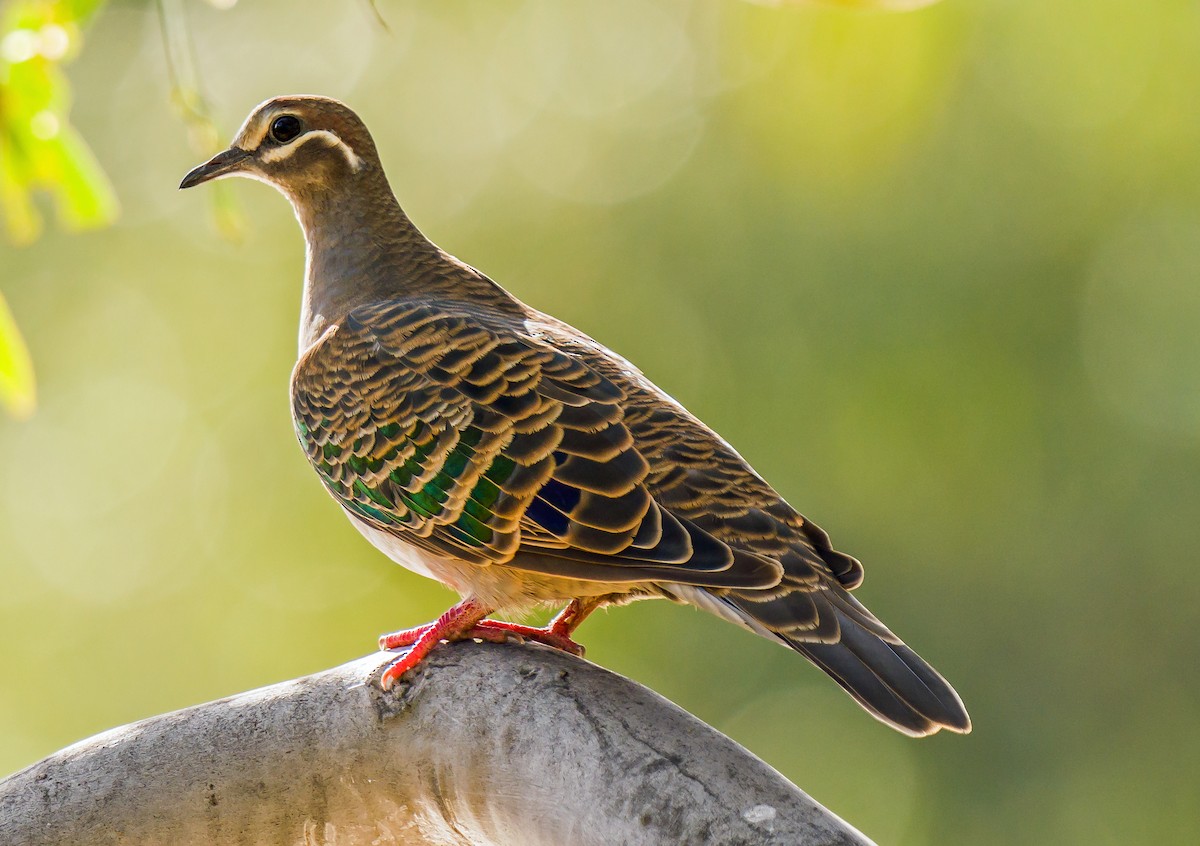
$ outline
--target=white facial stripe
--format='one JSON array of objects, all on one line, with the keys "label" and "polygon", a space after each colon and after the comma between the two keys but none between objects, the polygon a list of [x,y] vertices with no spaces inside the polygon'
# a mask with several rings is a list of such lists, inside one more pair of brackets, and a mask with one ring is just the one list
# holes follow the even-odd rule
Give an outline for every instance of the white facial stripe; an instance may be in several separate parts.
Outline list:
[{"label": "white facial stripe", "polygon": [[[263,113],[272,101],[268,100],[261,103],[249,114],[235,136],[234,145],[252,151],[258,148],[262,143],[274,118],[284,110],[277,107],[270,109],[268,114]],[[253,128],[253,135],[249,134]]]},{"label": "white facial stripe", "polygon": [[247,134],[250,128],[250,123],[254,116],[252,115],[243,126],[236,137],[239,146],[249,150],[257,149],[264,141],[269,128],[270,122],[262,122],[256,128],[253,137],[248,137]]},{"label": "white facial stripe", "polygon": [[340,149],[352,170],[356,172],[360,170],[363,163],[360,157],[354,152],[352,148],[331,131],[325,130],[312,130],[302,134],[298,138],[287,144],[279,147],[270,147],[260,150],[258,156],[261,161],[269,163],[274,163],[290,157],[300,146],[312,140],[320,140],[328,146]]}]

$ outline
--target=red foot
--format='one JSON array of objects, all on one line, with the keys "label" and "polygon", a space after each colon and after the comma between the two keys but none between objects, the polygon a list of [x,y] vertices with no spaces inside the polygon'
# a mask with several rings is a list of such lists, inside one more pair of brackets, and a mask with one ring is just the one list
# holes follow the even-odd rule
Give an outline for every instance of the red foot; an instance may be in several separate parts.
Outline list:
[{"label": "red foot", "polygon": [[471,630],[490,610],[471,600],[464,600],[447,611],[436,621],[428,625],[382,637],[380,641],[381,648],[388,649],[404,645],[411,645],[411,649],[385,669],[381,677],[381,686],[388,691],[402,675],[415,667],[443,640],[451,641],[461,639],[466,631]]},{"label": "red foot", "polygon": [[490,610],[471,600],[465,600],[449,610],[433,623],[381,636],[379,640],[380,650],[390,650],[411,645],[411,650],[387,667],[381,677],[381,686],[388,691],[402,675],[415,667],[441,642],[468,639],[476,639],[492,642],[502,642],[512,639],[526,639],[545,644],[577,656],[584,655],[584,647],[571,639],[570,634],[598,604],[594,601],[583,603],[575,599],[545,629],[500,621],[482,619]]},{"label": "red foot", "polygon": [[[475,639],[498,643],[514,640],[520,641],[531,640],[580,656],[585,652],[583,646],[550,628],[541,628],[526,626],[508,622],[484,619],[471,628],[457,633],[456,640]],[[432,624],[382,636],[379,640],[380,649],[384,651],[414,645],[429,629]],[[443,634],[442,640],[451,639]]]},{"label": "red foot", "polygon": [[503,621],[483,620],[476,627],[470,637],[480,637],[486,640],[492,638],[487,634],[477,634],[482,631],[501,635],[501,639],[508,638],[533,641],[582,657],[584,653],[584,647],[573,640],[567,635],[554,630],[553,627],[540,628],[521,625]]}]

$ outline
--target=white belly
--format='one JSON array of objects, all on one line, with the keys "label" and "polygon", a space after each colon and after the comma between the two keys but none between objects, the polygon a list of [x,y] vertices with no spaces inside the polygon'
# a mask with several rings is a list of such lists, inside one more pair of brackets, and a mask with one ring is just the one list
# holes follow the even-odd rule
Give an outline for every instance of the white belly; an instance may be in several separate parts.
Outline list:
[{"label": "white belly", "polygon": [[619,585],[563,578],[523,570],[499,564],[475,564],[430,553],[404,541],[396,536],[376,528],[348,514],[350,521],[369,542],[392,560],[413,572],[439,582],[456,591],[464,598],[474,599],[491,608],[522,612],[541,605],[561,605],[575,598],[616,594],[645,594],[632,585]]},{"label": "white belly", "polygon": [[352,524],[369,542],[395,562],[415,573],[440,582],[446,583],[444,571],[446,567],[442,559],[348,515]]}]

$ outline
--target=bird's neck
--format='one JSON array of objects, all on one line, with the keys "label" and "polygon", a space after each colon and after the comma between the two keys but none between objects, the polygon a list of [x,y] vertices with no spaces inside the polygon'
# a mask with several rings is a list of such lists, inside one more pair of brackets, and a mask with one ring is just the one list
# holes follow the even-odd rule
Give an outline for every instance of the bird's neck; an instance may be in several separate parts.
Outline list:
[{"label": "bird's neck", "polygon": [[302,353],[332,325],[337,324],[352,310],[365,304],[419,295],[503,306],[516,301],[487,278],[442,251],[417,229],[400,207],[381,170],[369,166],[359,178],[345,181],[342,188],[291,199],[305,235],[307,255],[299,341]]}]

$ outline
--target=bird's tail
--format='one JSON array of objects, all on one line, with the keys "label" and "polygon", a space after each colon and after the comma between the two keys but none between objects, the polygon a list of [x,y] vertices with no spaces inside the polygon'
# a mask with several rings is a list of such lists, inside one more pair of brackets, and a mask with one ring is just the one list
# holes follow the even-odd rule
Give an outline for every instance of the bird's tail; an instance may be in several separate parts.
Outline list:
[{"label": "bird's tail", "polygon": [[871,714],[905,734],[918,737],[933,734],[944,728],[957,733],[969,733],[972,724],[959,696],[944,678],[873,616],[867,609],[840,586],[828,584],[817,590],[797,588],[760,599],[761,592],[735,592],[718,595],[701,588],[688,588],[678,591],[679,598],[796,650],[828,674]]}]

